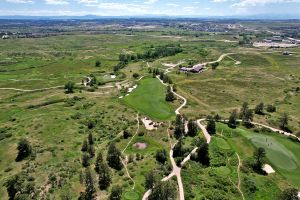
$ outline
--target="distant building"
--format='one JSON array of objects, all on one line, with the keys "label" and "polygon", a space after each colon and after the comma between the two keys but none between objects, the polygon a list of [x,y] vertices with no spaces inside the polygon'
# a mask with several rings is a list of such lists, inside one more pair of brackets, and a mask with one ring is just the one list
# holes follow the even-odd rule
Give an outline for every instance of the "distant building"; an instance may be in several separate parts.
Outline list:
[{"label": "distant building", "polygon": [[198,73],[202,71],[204,69],[205,65],[203,64],[198,64],[192,67],[193,68],[189,68],[183,67],[179,69],[182,71],[187,72]]}]

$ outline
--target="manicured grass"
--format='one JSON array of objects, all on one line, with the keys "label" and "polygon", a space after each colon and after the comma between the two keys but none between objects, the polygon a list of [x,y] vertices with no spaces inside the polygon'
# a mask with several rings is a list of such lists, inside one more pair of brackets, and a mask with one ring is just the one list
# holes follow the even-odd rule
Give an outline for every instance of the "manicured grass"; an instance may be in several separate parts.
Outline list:
[{"label": "manicured grass", "polygon": [[218,123],[218,131],[223,133],[232,148],[244,157],[252,157],[255,148],[261,147],[265,148],[266,152],[266,157],[268,161],[275,170],[277,174],[281,175],[287,179],[289,183],[295,186],[300,187],[299,173],[300,167],[300,157],[299,153],[300,149],[300,144],[292,141],[288,138],[284,136],[277,133],[267,133],[263,132],[259,133],[254,132],[251,130],[240,127],[233,129],[224,124]]},{"label": "manicured grass", "polygon": [[132,191],[128,191],[130,192],[127,192],[124,194],[124,198],[127,200],[138,200],[139,198],[139,196],[136,192]]},{"label": "manicured grass", "polygon": [[124,97],[123,101],[127,105],[148,116],[155,119],[160,120],[166,120],[170,119],[174,117],[175,113],[171,106],[165,100],[166,87],[161,84],[158,79],[154,78],[145,78],[140,81],[138,87],[128,96]]},{"label": "manicured grass", "polygon": [[224,149],[231,149],[231,148],[227,142],[223,138],[217,137],[215,139],[219,148]]}]

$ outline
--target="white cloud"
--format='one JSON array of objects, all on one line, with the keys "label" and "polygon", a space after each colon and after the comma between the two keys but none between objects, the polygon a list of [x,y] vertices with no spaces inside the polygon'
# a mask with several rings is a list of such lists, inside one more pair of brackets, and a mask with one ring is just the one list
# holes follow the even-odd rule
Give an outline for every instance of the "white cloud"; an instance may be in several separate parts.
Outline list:
[{"label": "white cloud", "polygon": [[168,2],[167,6],[178,7],[179,7],[179,4],[169,3]]},{"label": "white cloud", "polygon": [[69,2],[65,0],[45,0],[46,2],[46,4],[53,5],[64,5],[69,4]]},{"label": "white cloud", "polygon": [[232,7],[244,7],[251,6],[264,5],[268,4],[283,3],[293,3],[300,2],[300,0],[243,0],[239,2],[232,5]]},{"label": "white cloud", "polygon": [[80,4],[89,4],[87,5],[91,4],[95,4],[98,3],[98,0],[78,0],[76,1]]},{"label": "white cloud", "polygon": [[159,1],[157,0],[148,0],[143,3],[145,4],[153,4]]},{"label": "white cloud", "polygon": [[31,0],[6,0],[7,2],[14,3],[26,3],[24,4],[29,3],[31,4],[35,2]]}]

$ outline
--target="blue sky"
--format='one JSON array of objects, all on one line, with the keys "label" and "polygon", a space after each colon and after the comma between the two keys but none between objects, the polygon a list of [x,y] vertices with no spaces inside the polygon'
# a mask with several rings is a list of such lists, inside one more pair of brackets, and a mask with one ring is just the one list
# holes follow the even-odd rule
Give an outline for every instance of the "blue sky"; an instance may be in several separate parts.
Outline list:
[{"label": "blue sky", "polygon": [[77,16],[85,15],[114,16],[164,15],[175,16],[185,15],[194,16],[221,16],[244,15],[267,14],[300,14],[300,0],[183,0],[185,1],[175,0],[172,1],[168,0],[0,0],[0,15],[20,15],[43,16],[56,16],[60,15]]}]

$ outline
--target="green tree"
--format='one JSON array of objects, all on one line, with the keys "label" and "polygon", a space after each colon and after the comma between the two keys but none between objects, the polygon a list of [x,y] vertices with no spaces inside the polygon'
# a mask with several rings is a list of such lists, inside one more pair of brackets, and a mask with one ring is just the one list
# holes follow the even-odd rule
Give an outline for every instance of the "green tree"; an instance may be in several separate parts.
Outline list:
[{"label": "green tree", "polygon": [[148,189],[153,189],[157,181],[156,180],[155,172],[152,170],[146,174],[145,179],[145,189],[150,190]]},{"label": "green tree", "polygon": [[298,190],[294,188],[289,188],[287,189],[286,189],[280,194],[279,199],[280,200],[299,200],[298,195]]},{"label": "green tree", "polygon": [[119,186],[113,186],[111,192],[111,194],[110,194],[108,199],[111,200],[121,200],[122,196],[122,188]]},{"label": "green tree", "polygon": [[173,157],[179,157],[183,156],[185,152],[183,146],[184,148],[184,143],[182,137],[178,139],[178,141],[173,148]]},{"label": "green tree", "polygon": [[138,73],[134,73],[133,76],[133,78],[137,79],[140,75]]},{"label": "green tree", "polygon": [[95,155],[95,149],[93,145],[89,145],[88,148],[88,152],[91,158],[93,158]]},{"label": "green tree", "polygon": [[237,116],[238,118],[237,110],[233,110],[231,114],[230,115],[229,119],[228,120],[228,126],[232,128],[235,128],[237,125]]},{"label": "green tree", "polygon": [[95,67],[101,67],[101,61],[99,60],[98,59],[95,63]]},{"label": "green tree", "polygon": [[108,166],[105,162],[101,162],[99,168],[100,169],[99,174],[99,186],[100,190],[105,190],[110,186],[111,182],[111,177],[110,170]]},{"label": "green tree", "polygon": [[212,135],[216,134],[216,124],[214,118],[212,116],[208,116],[207,119],[208,121],[207,126],[206,128],[209,134]]},{"label": "green tree", "polygon": [[86,152],[88,150],[88,146],[89,146],[87,141],[86,138],[83,142],[82,146],[81,151]]},{"label": "green tree", "polygon": [[91,200],[95,199],[95,194],[96,190],[95,190],[93,177],[91,172],[90,168],[86,168],[85,173],[85,192],[83,193],[81,193],[81,195],[79,199],[82,200]]},{"label": "green tree", "polygon": [[199,140],[198,147],[196,154],[196,158],[198,162],[199,162],[203,165],[205,166],[209,166],[210,162],[209,153],[209,147],[206,141],[204,140]]},{"label": "green tree", "polygon": [[175,97],[173,92],[172,91],[170,86],[168,86],[167,89],[165,100],[169,102],[171,102],[175,100]]},{"label": "green tree", "polygon": [[266,109],[267,111],[268,112],[272,112],[270,113],[275,112],[276,112],[276,106],[272,105],[267,105]]},{"label": "green tree", "polygon": [[120,159],[121,155],[121,153],[116,147],[114,143],[111,143],[108,149],[107,159],[108,165],[112,168],[117,170],[121,170],[123,165],[122,164]]},{"label": "green tree", "polygon": [[75,84],[74,83],[69,81],[70,82],[66,83],[64,87],[66,95],[67,94],[74,93]]},{"label": "green tree", "polygon": [[214,70],[219,66],[219,62],[216,62],[211,64],[213,70]]},{"label": "green tree", "polygon": [[156,187],[153,188],[153,190],[149,196],[148,200],[175,200],[176,198],[176,190],[173,189],[177,187],[175,186],[168,181],[166,182],[159,182]]},{"label": "green tree", "polygon": [[243,125],[247,127],[251,127],[252,125],[253,115],[253,111],[249,109],[247,110],[246,110],[244,115],[243,116],[242,121]]},{"label": "green tree", "polygon": [[93,134],[90,132],[88,136],[88,141],[90,145],[93,145],[94,143]]},{"label": "green tree", "polygon": [[193,137],[197,135],[198,133],[198,127],[196,122],[191,120],[189,120],[188,123],[188,132],[187,134],[191,137]]},{"label": "green tree", "polygon": [[21,139],[19,142],[17,147],[18,153],[16,160],[16,161],[20,161],[27,157],[31,155],[32,151],[32,148],[29,142],[25,139]]},{"label": "green tree", "polygon": [[261,171],[264,160],[266,153],[264,148],[260,147],[254,152],[253,156],[255,160],[255,162],[254,169],[258,171]]},{"label": "green tree", "polygon": [[103,157],[101,152],[100,151],[97,155],[95,163],[95,170],[98,174],[100,171],[102,166],[101,163],[103,163]]},{"label": "green tree", "polygon": [[288,128],[288,124],[289,118],[287,114],[288,113],[286,113],[282,114],[282,115],[279,119],[279,127],[283,130],[287,130]]},{"label": "green tree", "polygon": [[162,164],[164,164],[167,160],[167,153],[165,149],[161,149],[163,150],[157,150],[156,154],[155,158],[156,156],[156,160]]},{"label": "green tree", "polygon": [[90,164],[90,155],[86,153],[83,153],[82,156],[82,166],[84,167],[88,167]]},{"label": "green tree", "polygon": [[264,114],[264,103],[262,103],[258,104],[255,108],[255,114],[259,114],[260,115]]},{"label": "green tree", "polygon": [[244,116],[249,109],[249,104],[246,102],[244,102],[240,110],[239,114],[239,118],[242,119],[243,119]]}]

